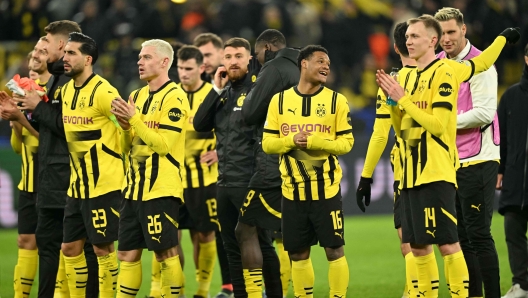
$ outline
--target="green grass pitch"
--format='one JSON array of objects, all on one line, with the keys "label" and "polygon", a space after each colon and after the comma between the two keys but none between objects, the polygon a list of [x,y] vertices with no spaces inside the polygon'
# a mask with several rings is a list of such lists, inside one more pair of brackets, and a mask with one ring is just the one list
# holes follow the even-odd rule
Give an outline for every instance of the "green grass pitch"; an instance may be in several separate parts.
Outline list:
[{"label": "green grass pitch", "polygon": [[[393,228],[392,216],[385,215],[381,216],[357,216],[345,218],[345,254],[347,258],[350,270],[350,279],[347,297],[390,298],[397,298],[401,297],[405,280],[404,261],[399,249],[399,244],[396,232]],[[17,259],[16,230],[0,230],[0,298],[13,297],[13,271]],[[492,229],[499,257],[501,274],[501,291],[503,295],[511,286],[511,274],[509,269],[507,251],[505,241],[502,216],[495,214]],[[322,248],[314,245],[311,256],[315,273],[314,297],[328,297],[328,265]],[[194,277],[194,265],[192,261],[192,250],[187,230],[183,236],[183,247],[186,258],[186,264],[184,270],[187,282],[185,292],[188,297],[192,297],[197,287]],[[152,255],[146,250],[143,255],[143,282],[138,297],[145,297],[148,293],[150,286],[150,267]],[[437,249],[436,251],[441,283],[439,297],[450,297],[446,288],[443,276],[443,262]],[[220,288],[220,273],[216,265],[211,290],[212,297]],[[33,287],[31,297],[37,297],[37,281]],[[293,297],[291,284],[288,297]]]}]

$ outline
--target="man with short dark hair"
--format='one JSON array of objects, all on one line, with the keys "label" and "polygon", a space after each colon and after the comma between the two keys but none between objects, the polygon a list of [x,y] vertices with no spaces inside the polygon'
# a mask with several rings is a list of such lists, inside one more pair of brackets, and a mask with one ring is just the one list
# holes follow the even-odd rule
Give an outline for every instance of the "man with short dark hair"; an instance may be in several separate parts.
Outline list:
[{"label": "man with short dark hair", "polygon": [[[250,59],[250,45],[248,41],[242,38],[233,38],[225,42],[224,47],[223,65],[218,68],[215,74],[213,88],[206,97],[196,113],[193,122],[194,127],[197,132],[209,132],[214,129],[217,140],[216,146],[219,162],[218,168],[219,172],[217,187],[218,218],[220,222],[222,236],[229,263],[231,279],[236,297],[248,297],[245,290],[239,246],[235,234],[235,228],[238,221],[239,209],[242,205],[247,193],[247,187],[251,177],[254,153],[253,152],[253,133],[254,127],[246,124],[241,113],[244,100],[253,83],[248,72],[248,66]],[[254,274],[262,274],[261,271]]]},{"label": "man with short dark hair", "polygon": [[282,178],[282,230],[285,248],[288,252],[292,261],[292,278],[295,297],[313,297],[315,275],[310,258],[310,247],[318,243],[324,248],[329,265],[328,277],[330,290],[328,297],[346,297],[349,279],[349,269],[344,253],[344,227],[340,186],[342,172],[337,156],[348,153],[351,149],[354,141],[350,122],[348,101],[344,96],[324,86],[330,73],[330,61],[327,50],[322,46],[310,45],[301,50],[296,63],[300,69],[300,79],[297,86],[276,94],[271,100],[263,130],[263,151],[269,154],[280,154],[280,170]]},{"label": "man with short dark hair", "polygon": [[202,53],[204,57],[204,62],[205,70],[202,79],[209,82],[213,83],[214,78],[217,68],[221,65],[223,57],[224,44],[221,38],[217,35],[213,33],[202,33],[194,38],[193,45],[199,48]]}]

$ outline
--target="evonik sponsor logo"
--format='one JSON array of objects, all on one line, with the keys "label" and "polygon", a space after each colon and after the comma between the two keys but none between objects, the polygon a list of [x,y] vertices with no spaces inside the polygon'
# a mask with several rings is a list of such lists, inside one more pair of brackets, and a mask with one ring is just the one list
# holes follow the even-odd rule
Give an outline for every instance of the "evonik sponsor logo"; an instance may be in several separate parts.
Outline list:
[{"label": "evonik sponsor logo", "polygon": [[78,124],[83,125],[94,124],[93,119],[93,117],[72,116],[71,116],[63,116],[63,123],[66,124],[71,124],[76,125]]},{"label": "evonik sponsor logo", "polygon": [[290,132],[292,133],[305,132],[319,132],[331,134],[331,129],[332,127],[328,125],[318,124],[294,124],[282,123],[280,127],[281,127],[281,131],[284,136],[287,136]]}]

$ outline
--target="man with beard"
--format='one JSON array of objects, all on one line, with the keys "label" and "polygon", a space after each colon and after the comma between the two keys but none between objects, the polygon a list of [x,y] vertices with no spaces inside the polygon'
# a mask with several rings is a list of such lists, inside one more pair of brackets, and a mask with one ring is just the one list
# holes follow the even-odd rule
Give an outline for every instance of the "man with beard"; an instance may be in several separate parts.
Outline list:
[{"label": "man with beard", "polygon": [[232,38],[225,42],[223,62],[224,66],[220,66],[215,73],[213,89],[209,93],[195,115],[193,122],[195,130],[199,132],[208,132],[214,129],[217,139],[217,147],[219,175],[217,185],[217,207],[223,241],[229,262],[229,268],[234,290],[235,297],[247,297],[242,270],[240,251],[235,233],[239,212],[247,193],[247,189],[252,173],[253,155],[253,133],[254,127],[246,124],[243,119],[241,111],[244,100],[252,85],[251,77],[248,73],[248,66],[250,59],[250,45],[248,41],[242,38]]},{"label": "man with beard", "polygon": [[[79,25],[73,21],[63,20],[50,23],[45,29],[47,44],[45,48],[48,55],[47,62],[48,69],[52,76],[46,85],[49,102],[43,102],[35,91],[26,92],[26,97],[15,96],[21,109],[32,111],[32,124],[39,131],[38,169],[38,220],[36,232],[36,239],[39,252],[39,290],[38,297],[53,297],[59,262],[63,232],[63,226],[64,210],[70,178],[70,172],[69,155],[62,116],[62,110],[63,102],[60,89],[72,78],[64,76],[64,64],[62,59],[69,34],[73,32],[81,32]],[[98,297],[97,261],[92,245],[88,243],[84,246],[88,268],[88,279],[86,290],[86,297]],[[67,281],[58,279],[57,283],[64,286]]]}]

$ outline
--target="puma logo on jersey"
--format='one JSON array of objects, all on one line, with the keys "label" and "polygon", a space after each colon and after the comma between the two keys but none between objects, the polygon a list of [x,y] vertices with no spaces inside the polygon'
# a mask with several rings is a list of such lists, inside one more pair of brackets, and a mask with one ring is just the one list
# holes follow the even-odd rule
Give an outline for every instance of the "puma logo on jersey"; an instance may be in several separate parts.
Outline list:
[{"label": "puma logo on jersey", "polygon": [[288,110],[288,111],[294,114],[294,116],[297,108],[293,109],[295,110],[289,109]]},{"label": "puma logo on jersey", "polygon": [[426,291],[421,292],[419,291],[418,291],[420,295],[423,295],[421,296],[425,297],[425,293]]},{"label": "puma logo on jersey", "polygon": [[477,211],[480,212],[480,208],[481,204],[477,205],[479,206],[471,205],[471,209],[472,208],[479,210]]},{"label": "puma logo on jersey", "polygon": [[183,103],[182,98],[181,100],[178,96],[177,99],[178,101],[179,99],[180,103],[181,105]]},{"label": "puma logo on jersey", "polygon": [[106,228],[104,231],[98,230],[97,229],[97,233],[104,235],[102,236],[105,237],[106,237],[105,232],[106,234]]},{"label": "puma logo on jersey", "polygon": [[246,210],[242,208],[240,208],[241,216],[244,216],[244,214]]},{"label": "puma logo on jersey", "polygon": [[151,236],[152,240],[156,240],[158,243],[162,243],[160,241],[161,235],[157,238],[156,239],[153,235],[152,238]]},{"label": "puma logo on jersey", "polygon": [[454,291],[450,291],[451,293],[456,295],[459,296],[459,294],[460,290],[459,290],[455,292]]},{"label": "puma logo on jersey", "polygon": [[339,238],[343,239],[343,234],[342,236],[343,232],[340,233],[336,232],[335,231],[335,235],[341,237]]},{"label": "puma logo on jersey", "polygon": [[432,235],[433,238],[435,238],[434,232],[435,234],[436,230],[435,230],[432,232],[428,230],[426,230],[426,233]]}]

